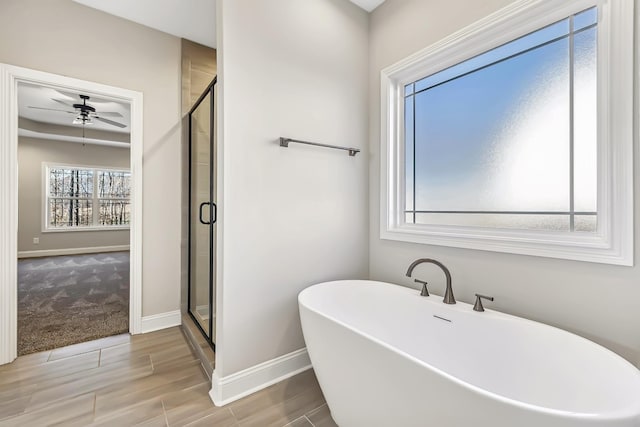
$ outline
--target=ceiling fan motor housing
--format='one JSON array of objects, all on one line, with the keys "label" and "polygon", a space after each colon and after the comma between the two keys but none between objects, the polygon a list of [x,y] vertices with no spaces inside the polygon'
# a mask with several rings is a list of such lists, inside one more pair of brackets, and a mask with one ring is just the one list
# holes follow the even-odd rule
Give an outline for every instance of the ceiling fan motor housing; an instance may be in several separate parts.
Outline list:
[{"label": "ceiling fan motor housing", "polygon": [[90,98],[89,96],[80,94],[79,97],[83,100],[83,104],[73,104],[74,109],[79,109],[83,115],[87,114],[89,112],[96,112],[95,108],[91,106],[86,104],[87,100],[91,99]]}]

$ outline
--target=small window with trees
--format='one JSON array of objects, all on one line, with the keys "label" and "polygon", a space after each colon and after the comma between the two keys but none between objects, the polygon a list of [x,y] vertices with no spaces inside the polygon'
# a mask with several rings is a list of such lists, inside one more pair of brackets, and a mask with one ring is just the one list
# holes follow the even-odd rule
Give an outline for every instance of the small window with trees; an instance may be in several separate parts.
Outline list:
[{"label": "small window with trees", "polygon": [[76,167],[52,165],[46,165],[46,175],[45,230],[75,230],[129,228],[131,212],[130,206],[131,184],[131,171],[102,168]]}]

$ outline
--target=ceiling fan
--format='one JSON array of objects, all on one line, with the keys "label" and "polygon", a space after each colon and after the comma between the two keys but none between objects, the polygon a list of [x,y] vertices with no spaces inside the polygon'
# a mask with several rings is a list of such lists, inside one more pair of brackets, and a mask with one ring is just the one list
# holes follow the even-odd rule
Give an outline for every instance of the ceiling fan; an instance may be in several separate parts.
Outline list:
[{"label": "ceiling fan", "polygon": [[104,123],[121,128],[126,128],[127,125],[105,118],[106,117],[124,117],[119,112],[98,112],[95,107],[92,106],[86,103],[90,98],[88,95],[78,94],[83,103],[71,103],[67,101],[53,98],[50,98],[54,101],[74,109],[74,111],[62,110],[30,106],[28,108],[61,112],[77,115],[76,116],[72,123],[74,124],[89,125],[93,124],[93,119],[97,120]]}]

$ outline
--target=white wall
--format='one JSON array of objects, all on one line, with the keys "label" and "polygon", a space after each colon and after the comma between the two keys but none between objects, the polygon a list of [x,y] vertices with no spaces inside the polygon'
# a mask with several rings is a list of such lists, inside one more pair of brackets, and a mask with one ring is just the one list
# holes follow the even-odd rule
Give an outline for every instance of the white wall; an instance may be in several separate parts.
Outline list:
[{"label": "white wall", "polygon": [[[367,277],[368,205],[367,95],[368,19],[365,12],[345,0],[219,0],[218,68],[221,94],[220,147],[223,151],[223,194],[219,231],[224,238],[217,295],[224,311],[219,311],[216,370],[217,376],[225,376],[304,347],[297,305],[297,294],[307,286],[326,280]],[[292,144],[286,149],[278,146],[277,139],[281,136],[362,148],[363,152],[356,157],[349,157],[346,152]]]},{"label": "white wall", "polygon": [[[20,137],[18,145],[18,248],[18,252],[104,247],[129,245],[129,230],[78,231],[42,233],[44,212],[43,201],[43,163],[52,163],[83,166],[100,166],[129,169],[130,165],[130,149],[88,144],[84,145],[77,143]],[[39,244],[33,244],[33,237],[39,238]]]},{"label": "white wall", "polygon": [[[636,166],[635,170],[636,226],[636,266],[632,268],[570,261],[386,241],[379,239],[380,142],[380,70],[508,4],[510,0],[488,0],[480,2],[464,0],[431,1],[415,0],[388,0],[372,13],[370,25],[370,144],[371,156],[370,179],[370,275],[372,279],[394,282],[417,288],[413,281],[404,276],[409,263],[420,257],[436,258],[448,266],[452,273],[455,295],[460,301],[473,302],[475,292],[494,296],[496,300],[486,306],[564,328],[591,339],[610,348],[635,363],[640,363],[640,267],[638,263],[640,201],[639,168],[636,125]],[[443,273],[432,266],[422,266],[415,271],[414,276],[429,280],[436,295],[445,291]]]},{"label": "white wall", "polygon": [[180,39],[66,0],[0,0],[0,62],[78,78],[142,92],[144,96],[144,122],[143,255],[143,316],[178,310],[180,305],[180,130]]}]

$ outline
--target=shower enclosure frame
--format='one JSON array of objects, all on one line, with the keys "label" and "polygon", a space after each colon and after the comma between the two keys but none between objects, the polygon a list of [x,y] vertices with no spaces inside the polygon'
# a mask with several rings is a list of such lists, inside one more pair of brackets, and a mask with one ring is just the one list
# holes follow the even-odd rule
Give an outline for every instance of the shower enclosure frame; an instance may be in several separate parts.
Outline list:
[{"label": "shower enclosure frame", "polygon": [[[215,248],[214,233],[214,227],[217,222],[217,206],[214,200],[215,178],[214,148],[215,130],[215,87],[217,83],[217,75],[195,103],[188,113],[189,151],[188,200],[188,251],[187,312],[211,348],[215,351],[216,347],[213,337],[213,320],[214,316],[213,297],[215,293],[214,283],[215,279],[215,260],[212,255]],[[208,307],[209,313],[208,326],[209,334],[205,331],[198,320],[192,312],[192,240],[193,202],[192,188],[193,180],[192,156],[193,152],[192,116],[209,94],[210,96],[210,107],[209,134],[210,142],[209,159],[210,165],[209,188],[209,201],[199,205],[199,219],[202,224],[209,225],[209,290]],[[208,223],[202,221],[202,209],[207,203],[209,207],[209,219]]]}]

